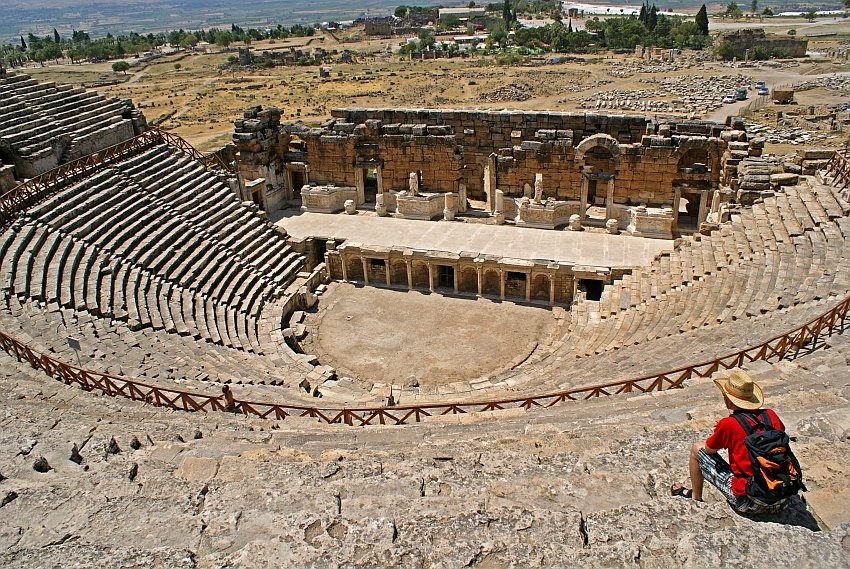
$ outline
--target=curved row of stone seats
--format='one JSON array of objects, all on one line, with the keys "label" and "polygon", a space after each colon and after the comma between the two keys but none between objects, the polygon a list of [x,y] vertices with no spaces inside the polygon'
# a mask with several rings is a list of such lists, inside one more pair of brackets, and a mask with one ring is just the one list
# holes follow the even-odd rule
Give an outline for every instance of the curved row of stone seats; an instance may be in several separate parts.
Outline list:
[{"label": "curved row of stone seats", "polygon": [[[150,328],[132,329],[120,320],[95,317],[88,313],[32,300],[21,301],[13,295],[0,310],[0,329],[41,352],[51,354],[70,365],[80,365],[88,370],[122,376],[168,388],[215,394],[226,384],[232,385],[237,397],[250,400],[298,403],[314,406],[317,401],[347,404],[357,401],[375,401],[364,392],[319,385],[314,367],[308,361],[262,356],[207,343],[189,336],[178,336]],[[81,352],[75,352],[68,344],[69,337],[79,341]],[[321,387],[322,399],[316,399],[312,394],[312,388]]]},{"label": "curved row of stone seats", "polygon": [[[131,328],[152,327],[247,351],[260,352],[256,323],[265,302],[280,296],[302,266],[302,259],[255,209],[245,207],[224,183],[179,151],[163,145],[136,157],[101,170],[82,181],[64,189],[34,207],[8,229],[0,246],[2,288],[6,293],[52,302],[127,322]],[[183,175],[174,180],[178,165]]]},{"label": "curved row of stone seats", "polygon": [[[839,273],[848,261],[843,230],[850,207],[840,201],[825,186],[815,191],[806,186],[798,186],[739,212],[732,221],[710,235],[684,241],[671,253],[660,258],[648,270],[638,270],[606,288],[599,303],[583,302],[574,307],[566,336],[573,340],[571,352],[580,357],[705,326],[712,326],[847,293],[847,277]],[[828,203],[832,213],[827,214],[822,202]]]},{"label": "curved row of stone seats", "polygon": [[[850,529],[845,497],[850,493],[846,432],[850,419],[846,338],[836,338],[834,346],[796,361],[750,369],[792,434],[810,491],[780,516],[751,518],[734,514],[717,491],[707,487],[703,504],[668,496],[670,484],[687,479],[687,449],[710,434],[713,423],[726,414],[715,387],[707,380],[667,393],[587,401],[544,410],[508,411],[443,417],[404,427],[323,426],[307,419],[266,421],[225,413],[203,414],[174,412],[119,398],[100,397],[43,377],[0,352],[0,402],[6,417],[0,445],[2,520],[6,529],[0,564],[11,569],[66,565],[118,567],[155,565],[164,569],[192,566],[256,567],[273,558],[283,565],[441,567],[581,566],[586,567],[684,567],[758,565],[768,556],[794,567],[845,567],[850,565]],[[52,470],[38,473],[32,466],[43,457]]]},{"label": "curved row of stone seats", "polygon": [[60,164],[86,155],[134,136],[144,125],[144,119],[129,100],[108,97],[80,88],[48,82],[40,82],[25,75],[13,74],[0,78],[0,143],[20,158],[16,162],[19,177],[32,177]]},{"label": "curved row of stone seats", "polygon": [[827,188],[814,185],[794,188],[741,211],[714,233],[682,240],[673,253],[662,255],[651,265],[605,288],[601,302],[579,301],[524,363],[510,371],[440,387],[439,391],[422,388],[404,389],[396,399],[400,402],[463,397],[472,394],[490,399],[515,396],[517,392],[547,392],[647,375],[714,358],[768,340],[824,313],[850,292],[850,249],[844,245],[850,237],[850,208]]}]

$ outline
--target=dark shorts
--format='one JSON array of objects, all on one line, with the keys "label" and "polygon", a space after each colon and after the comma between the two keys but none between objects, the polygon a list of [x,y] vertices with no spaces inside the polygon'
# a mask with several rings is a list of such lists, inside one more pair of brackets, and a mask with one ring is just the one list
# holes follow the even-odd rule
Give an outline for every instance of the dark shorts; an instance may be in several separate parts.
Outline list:
[{"label": "dark shorts", "polygon": [[785,499],[773,504],[768,504],[747,496],[737,496],[733,494],[732,489],[733,474],[728,463],[718,453],[710,454],[701,448],[698,452],[700,468],[705,479],[718,489],[724,496],[732,508],[736,511],[743,514],[774,514],[784,509],[791,499]]}]

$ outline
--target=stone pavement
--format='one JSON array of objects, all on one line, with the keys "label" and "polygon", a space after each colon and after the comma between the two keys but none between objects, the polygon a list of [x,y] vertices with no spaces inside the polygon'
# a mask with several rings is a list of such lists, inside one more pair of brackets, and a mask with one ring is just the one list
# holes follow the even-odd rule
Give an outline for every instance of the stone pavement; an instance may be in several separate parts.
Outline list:
[{"label": "stone pavement", "polygon": [[322,237],[348,240],[372,247],[408,247],[413,249],[442,251],[458,254],[464,251],[526,260],[543,259],[568,264],[601,267],[624,267],[647,266],[658,253],[672,249],[672,241],[588,232],[552,231],[515,227],[440,221],[435,222],[361,216],[302,213],[291,217],[271,217],[276,224],[283,227],[293,238]]}]

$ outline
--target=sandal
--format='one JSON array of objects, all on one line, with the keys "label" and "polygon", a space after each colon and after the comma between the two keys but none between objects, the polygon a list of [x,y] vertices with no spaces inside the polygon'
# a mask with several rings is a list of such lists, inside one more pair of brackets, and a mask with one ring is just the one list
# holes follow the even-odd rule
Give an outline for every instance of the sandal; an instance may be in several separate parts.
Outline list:
[{"label": "sandal", "polygon": [[693,491],[680,484],[674,484],[670,490],[671,496],[679,496],[688,499],[692,498]]}]

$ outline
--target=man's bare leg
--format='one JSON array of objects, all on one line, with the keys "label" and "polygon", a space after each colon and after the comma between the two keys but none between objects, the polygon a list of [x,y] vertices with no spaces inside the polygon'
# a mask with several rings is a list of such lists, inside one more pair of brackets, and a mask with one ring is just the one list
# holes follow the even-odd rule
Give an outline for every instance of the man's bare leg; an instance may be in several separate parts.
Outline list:
[{"label": "man's bare leg", "polygon": [[692,487],[692,500],[702,501],[703,497],[702,496],[704,484],[704,478],[699,464],[698,455],[699,450],[704,449],[704,443],[699,442],[694,444],[691,448],[689,460],[689,467],[690,479]]}]

